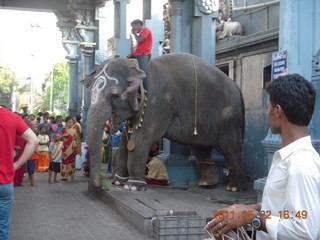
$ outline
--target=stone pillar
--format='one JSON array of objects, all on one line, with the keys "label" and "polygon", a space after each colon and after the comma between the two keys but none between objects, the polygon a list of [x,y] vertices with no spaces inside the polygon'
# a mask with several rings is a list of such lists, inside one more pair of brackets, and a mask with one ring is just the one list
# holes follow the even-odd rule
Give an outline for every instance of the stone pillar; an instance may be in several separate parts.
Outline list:
[{"label": "stone pillar", "polygon": [[[80,47],[83,61],[83,73],[82,80],[84,76],[90,74],[94,68],[95,50],[96,43],[95,38],[95,31],[98,29],[95,25],[95,1],[88,1],[83,2],[83,0],[73,0],[69,5],[70,11],[77,25],[74,28],[80,41],[79,46]],[[83,88],[83,92],[82,107],[81,111],[82,115],[82,126],[83,140],[86,136],[86,124],[88,111],[90,104],[90,99],[89,92]]]},{"label": "stone pillar", "polygon": [[143,17],[142,21],[144,22],[148,19],[151,19],[151,4],[152,0],[143,0]]},{"label": "stone pillar", "polygon": [[70,116],[77,116],[75,115],[79,114],[78,109],[78,100],[77,102],[78,96],[78,82],[79,82],[77,77],[78,75],[78,64],[79,56],[77,55],[69,55],[65,58],[68,60],[69,68],[69,95],[68,114]]},{"label": "stone pillar", "polygon": [[214,19],[218,18],[218,13],[219,1],[207,1],[204,7],[204,2],[200,0],[194,0],[194,17],[195,17],[193,26],[193,30],[192,53],[209,62],[212,64],[215,64],[215,24]]},{"label": "stone pillar", "polygon": [[[87,75],[88,75],[93,71],[94,67],[94,61],[95,43],[81,42],[83,43],[80,43],[81,52],[83,56],[84,60],[83,65],[83,78]],[[91,100],[90,99],[89,91],[87,89],[83,88],[83,93],[82,112],[82,116],[83,138],[85,139],[86,134],[86,130],[87,116],[90,105]]]},{"label": "stone pillar", "polygon": [[78,73],[78,66],[79,56],[78,47],[79,41],[76,35],[75,28],[74,30],[75,23],[69,11],[60,11],[55,13],[58,19],[57,26],[62,33],[62,43],[68,54],[65,58],[68,60],[69,68],[69,96],[68,111],[68,115],[74,116],[79,114],[78,110],[78,88],[79,84]]},{"label": "stone pillar", "polygon": [[182,2],[183,4],[184,0],[169,0],[170,3],[172,8],[171,25],[171,37],[170,46],[171,52],[181,52],[182,48],[181,49],[182,43]]},{"label": "stone pillar", "polygon": [[107,9],[105,6],[105,1],[103,1],[102,4],[96,6],[96,26],[98,27],[98,31],[96,32],[96,36],[98,36],[98,39],[96,39],[97,45],[95,52],[95,65],[99,65],[108,59],[107,45],[107,41],[106,41],[108,33],[108,28],[110,28],[110,26],[108,26],[106,10]]},{"label": "stone pillar", "polygon": [[115,43],[114,41],[115,47],[115,54],[120,56],[121,57],[125,57],[129,55],[131,46],[130,45],[130,41],[126,36],[126,5],[131,2],[129,1],[131,0],[114,0],[114,31]]},{"label": "stone pillar", "polygon": [[320,16],[315,9],[320,9],[320,2],[316,0],[313,0],[313,14],[312,19],[315,19],[309,23],[312,25],[310,30],[313,34],[311,38],[313,42],[312,45],[312,72],[311,81],[314,85],[317,93],[316,98],[316,103],[312,121],[311,126],[312,126],[311,130],[311,134],[313,142],[313,144],[318,152],[320,153],[320,97],[320,27],[319,29]]}]

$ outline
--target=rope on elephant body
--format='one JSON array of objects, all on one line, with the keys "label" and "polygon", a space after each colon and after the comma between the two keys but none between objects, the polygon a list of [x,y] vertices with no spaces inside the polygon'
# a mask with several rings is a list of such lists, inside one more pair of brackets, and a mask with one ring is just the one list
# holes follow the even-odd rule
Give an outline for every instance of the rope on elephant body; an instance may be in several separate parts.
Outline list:
[{"label": "rope on elephant body", "polygon": [[197,74],[196,67],[194,60],[194,58],[192,54],[190,54],[192,61],[194,69],[195,81],[195,104],[194,109],[195,107],[194,112],[195,112],[194,125],[193,135],[198,135],[197,128],[197,113],[198,107],[197,109],[198,101],[198,78]]}]

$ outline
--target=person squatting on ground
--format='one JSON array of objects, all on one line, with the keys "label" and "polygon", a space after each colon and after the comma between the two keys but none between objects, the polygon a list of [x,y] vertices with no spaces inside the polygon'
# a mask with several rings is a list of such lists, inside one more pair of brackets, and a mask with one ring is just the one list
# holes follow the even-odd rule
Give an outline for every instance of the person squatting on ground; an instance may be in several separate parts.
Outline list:
[{"label": "person squatting on ground", "polygon": [[[35,150],[38,144],[38,141],[36,136],[25,122],[17,115],[8,110],[3,107],[0,107],[0,144],[1,148],[0,155],[0,240],[7,240],[9,231],[11,212],[12,202],[14,193],[13,182],[14,175],[16,169],[20,168],[29,158]],[[26,144],[23,152],[18,160],[14,162],[13,160],[15,139],[16,139],[16,135],[22,136],[26,140]]]},{"label": "person squatting on ground", "polygon": [[[151,31],[149,28],[143,27],[143,23],[141,20],[137,19],[131,22],[132,29],[132,33],[138,43],[135,51],[127,56],[129,58],[133,58],[137,60],[139,64],[139,68],[145,72],[147,75],[147,70],[148,62],[150,61],[151,57],[152,48],[153,42],[153,36]],[[143,82],[143,85],[146,90],[148,86],[146,82],[146,77]]]},{"label": "person squatting on ground", "polygon": [[[50,150],[49,154],[50,158],[49,170],[48,183],[52,184],[58,182],[57,178],[57,174],[61,172],[61,168],[62,150],[63,144],[61,140],[60,142],[60,133],[55,133],[54,137],[54,141],[51,142],[49,151]],[[52,180],[52,172],[54,172],[53,182]]]},{"label": "person squatting on ground", "polygon": [[169,181],[167,170],[165,166],[156,156],[156,147],[153,147],[150,151],[148,157],[146,168],[146,180],[147,184],[152,185],[167,186]]},{"label": "person squatting on ground", "polygon": [[297,74],[282,76],[272,82],[267,90],[269,96],[267,104],[267,120],[273,134],[281,134],[282,140],[282,148],[274,153],[273,159],[264,190],[261,204],[254,204],[250,205],[236,204],[219,211],[220,214],[205,227],[218,237],[231,230],[250,224],[257,230],[257,240],[264,239],[311,239],[315,240],[320,238],[320,223],[319,219],[320,213],[320,160],[319,155],[312,145],[308,130],[308,125],[310,121],[314,110],[315,102],[315,91],[312,84]]}]

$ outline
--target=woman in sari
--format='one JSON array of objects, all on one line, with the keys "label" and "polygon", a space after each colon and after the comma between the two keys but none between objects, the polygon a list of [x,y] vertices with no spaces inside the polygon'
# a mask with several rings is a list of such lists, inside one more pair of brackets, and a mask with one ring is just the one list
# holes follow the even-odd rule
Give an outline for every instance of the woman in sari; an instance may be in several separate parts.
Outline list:
[{"label": "woman in sari", "polygon": [[77,117],[73,117],[74,123],[73,127],[77,134],[76,143],[76,150],[77,152],[75,166],[76,169],[81,169],[83,164],[82,157],[82,131],[81,120],[81,116],[79,115],[75,116]]},{"label": "woman in sari", "polygon": [[62,179],[60,180],[68,180],[69,176],[74,182],[75,164],[75,160],[77,153],[77,147],[76,140],[78,137],[77,131],[73,128],[74,122],[71,116],[66,117],[66,127],[62,129],[60,133],[61,135],[61,139],[63,140],[62,157],[62,164],[61,175]]}]

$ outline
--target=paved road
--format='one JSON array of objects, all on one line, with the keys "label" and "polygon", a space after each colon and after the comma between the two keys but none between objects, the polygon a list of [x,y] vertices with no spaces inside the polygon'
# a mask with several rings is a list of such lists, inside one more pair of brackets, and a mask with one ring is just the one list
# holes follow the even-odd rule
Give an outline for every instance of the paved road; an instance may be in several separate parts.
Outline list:
[{"label": "paved road", "polygon": [[82,176],[82,172],[77,171],[75,181],[75,183],[69,182],[62,182],[55,184],[48,184],[47,179],[48,173],[36,173],[35,177],[38,187],[32,187],[28,185],[26,176],[24,180],[24,187],[15,187],[15,199],[13,203],[11,224],[9,240],[107,240],[129,240],[133,239],[142,240],[151,240],[152,238],[142,234],[133,227],[123,218],[116,213],[108,206],[103,203],[99,200],[87,194],[87,178]]}]

